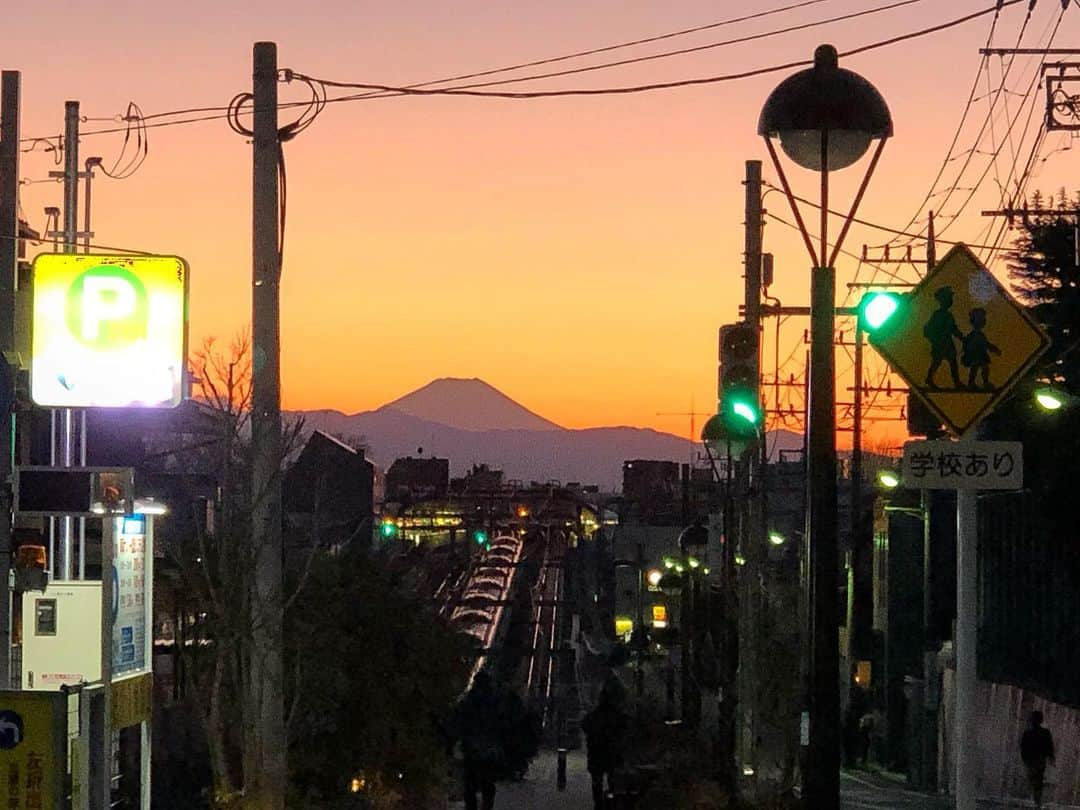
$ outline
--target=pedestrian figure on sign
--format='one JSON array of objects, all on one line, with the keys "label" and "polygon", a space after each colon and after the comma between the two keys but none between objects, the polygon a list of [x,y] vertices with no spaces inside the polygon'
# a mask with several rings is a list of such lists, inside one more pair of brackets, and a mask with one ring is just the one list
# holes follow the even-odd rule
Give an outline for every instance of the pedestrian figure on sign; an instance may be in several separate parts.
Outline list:
[{"label": "pedestrian figure on sign", "polygon": [[[475,676],[472,686],[459,703],[452,718],[449,731],[453,740],[460,740],[464,762],[465,810],[493,810],[496,790],[495,783],[504,769],[506,757],[502,738],[504,725],[501,715],[500,698],[489,672],[482,670]],[[478,805],[477,796],[479,792],[482,804]]]},{"label": "pedestrian figure on sign", "polygon": [[923,333],[930,343],[931,353],[931,361],[926,377],[926,387],[933,389],[937,388],[934,377],[942,362],[948,363],[955,389],[962,389],[959,373],[955,337],[963,340],[964,336],[958,327],[951,310],[955,296],[951,287],[945,286],[938,289],[934,294],[939,306],[924,326]]},{"label": "pedestrian figure on sign", "polygon": [[1030,716],[1028,728],[1022,736],[1020,744],[1021,758],[1026,768],[1033,799],[1037,807],[1042,807],[1042,797],[1047,764],[1055,762],[1055,750],[1051,732],[1042,726],[1043,714],[1039,711],[1033,711]]},{"label": "pedestrian figure on sign", "polygon": [[1001,350],[988,339],[984,331],[987,322],[985,308],[975,308],[970,311],[969,316],[972,331],[963,338],[961,362],[969,369],[968,387],[975,391],[977,387],[976,379],[977,375],[982,376],[982,389],[987,390],[994,390],[988,377],[991,363],[991,354],[1001,356]]},{"label": "pedestrian figure on sign", "polygon": [[625,691],[608,679],[601,691],[598,705],[586,715],[582,723],[582,729],[586,737],[587,753],[587,768],[591,776],[593,801],[595,810],[605,808],[605,775],[610,788],[613,774],[622,765],[629,720],[622,707]]}]

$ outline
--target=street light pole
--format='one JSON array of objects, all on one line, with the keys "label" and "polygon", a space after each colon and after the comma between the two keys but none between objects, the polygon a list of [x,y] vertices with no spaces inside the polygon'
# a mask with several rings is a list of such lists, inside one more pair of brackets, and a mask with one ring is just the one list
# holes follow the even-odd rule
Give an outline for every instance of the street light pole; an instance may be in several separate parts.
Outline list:
[{"label": "street light pole", "polygon": [[[812,260],[809,389],[807,437],[807,501],[806,530],[810,560],[809,702],[810,734],[805,790],[808,806],[823,810],[838,809],[841,735],[838,621],[838,565],[834,352],[835,296],[835,261],[892,128],[891,114],[877,90],[863,78],[839,67],[836,49],[824,44],[815,50],[814,67],[795,74],[778,85],[766,102],[758,125]],[[829,172],[855,164],[876,139],[878,144],[835,243],[829,244]],[[820,239],[818,247],[806,226],[773,143],[774,136],[787,156],[804,168],[820,173]]]}]

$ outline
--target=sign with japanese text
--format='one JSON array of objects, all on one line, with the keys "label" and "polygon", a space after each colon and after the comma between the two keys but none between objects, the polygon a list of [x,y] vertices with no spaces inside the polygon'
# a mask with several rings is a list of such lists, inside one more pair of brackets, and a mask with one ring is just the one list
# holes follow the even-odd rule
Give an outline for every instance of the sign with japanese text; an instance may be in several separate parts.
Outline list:
[{"label": "sign with japanese text", "polygon": [[1050,345],[1049,337],[966,246],[958,243],[904,299],[896,315],[898,327],[869,335],[870,342],[950,431],[960,437],[995,407]]},{"label": "sign with japanese text", "polygon": [[6,810],[59,810],[63,800],[62,780],[67,769],[64,760],[64,749],[66,744],[67,696],[59,693],[0,691],[0,806]]},{"label": "sign with japanese text", "polygon": [[113,572],[113,649],[112,678],[146,670],[147,597],[146,561],[147,547],[145,516],[128,516],[117,520],[119,531],[114,533]]},{"label": "sign with japanese text", "polygon": [[151,719],[152,708],[153,676],[148,672],[141,675],[132,676],[113,682],[111,696],[111,717],[113,730],[126,728]]},{"label": "sign with japanese text", "polygon": [[186,356],[188,268],[182,258],[167,256],[120,256],[54,253],[38,255],[33,264],[33,325],[30,393],[35,404],[52,407],[176,407],[183,399]]},{"label": "sign with japanese text", "polygon": [[905,487],[916,489],[993,490],[1015,490],[1023,487],[1023,448],[1021,442],[963,440],[959,441],[935,440],[907,442],[903,451],[902,474]]}]

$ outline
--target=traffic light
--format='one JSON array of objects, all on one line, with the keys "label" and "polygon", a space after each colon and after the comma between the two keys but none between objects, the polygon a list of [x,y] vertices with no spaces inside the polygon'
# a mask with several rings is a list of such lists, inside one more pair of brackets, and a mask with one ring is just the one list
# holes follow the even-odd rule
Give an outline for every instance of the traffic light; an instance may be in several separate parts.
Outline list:
[{"label": "traffic light", "polygon": [[476,543],[481,546],[486,546],[488,538],[487,532],[481,529],[478,529],[473,532],[473,538]]},{"label": "traffic light", "polygon": [[383,538],[387,539],[391,539],[397,536],[398,528],[395,522],[390,519],[384,519],[381,524],[380,528],[380,532]]},{"label": "traffic light", "polygon": [[858,316],[861,327],[868,335],[873,343],[873,338],[886,334],[903,321],[904,297],[892,292],[872,291],[865,294],[860,301],[858,308]]},{"label": "traffic light", "polygon": [[731,437],[748,439],[757,436],[761,432],[762,412],[758,389],[758,343],[754,328],[748,324],[741,323],[723,326],[720,331],[720,401],[719,412],[724,426]]}]

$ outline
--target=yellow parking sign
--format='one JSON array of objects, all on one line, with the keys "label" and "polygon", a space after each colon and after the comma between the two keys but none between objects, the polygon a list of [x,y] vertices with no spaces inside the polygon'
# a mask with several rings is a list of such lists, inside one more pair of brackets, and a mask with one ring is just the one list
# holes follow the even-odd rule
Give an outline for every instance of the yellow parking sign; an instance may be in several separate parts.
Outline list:
[{"label": "yellow parking sign", "polygon": [[33,320],[31,371],[31,395],[36,404],[51,407],[174,407],[183,400],[186,356],[188,268],[181,258],[170,256],[125,256],[56,253],[39,255],[34,261]]},{"label": "yellow parking sign", "polygon": [[65,761],[67,696],[63,693],[0,691],[0,807],[4,810],[59,810],[63,805],[63,777],[66,771]]}]

